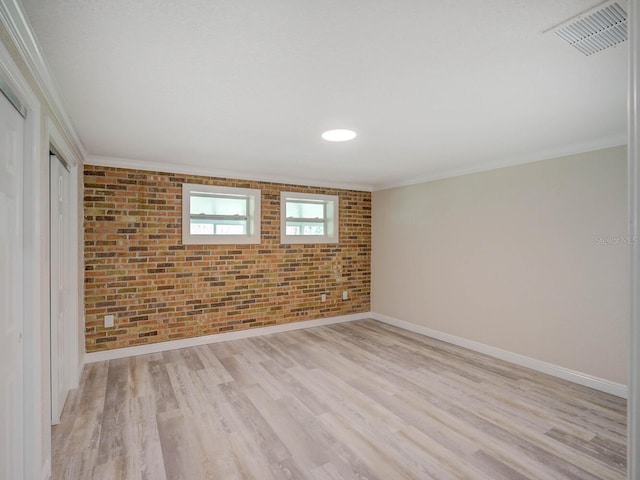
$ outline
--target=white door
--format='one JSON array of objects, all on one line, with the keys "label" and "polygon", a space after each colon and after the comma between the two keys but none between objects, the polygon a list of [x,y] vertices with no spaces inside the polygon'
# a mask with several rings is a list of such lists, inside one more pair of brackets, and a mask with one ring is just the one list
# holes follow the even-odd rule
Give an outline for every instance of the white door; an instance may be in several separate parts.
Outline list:
[{"label": "white door", "polygon": [[65,367],[69,354],[70,345],[64,340],[68,335],[67,301],[69,286],[68,268],[69,260],[67,256],[69,241],[69,181],[70,173],[55,155],[50,156],[50,228],[51,290],[51,373],[52,407],[52,424],[58,424],[69,390],[68,372]]},{"label": "white door", "polygon": [[22,316],[23,294],[23,229],[22,225],[23,155],[24,119],[4,95],[0,94],[0,479],[21,479],[23,475],[23,355],[22,338],[23,320]]}]

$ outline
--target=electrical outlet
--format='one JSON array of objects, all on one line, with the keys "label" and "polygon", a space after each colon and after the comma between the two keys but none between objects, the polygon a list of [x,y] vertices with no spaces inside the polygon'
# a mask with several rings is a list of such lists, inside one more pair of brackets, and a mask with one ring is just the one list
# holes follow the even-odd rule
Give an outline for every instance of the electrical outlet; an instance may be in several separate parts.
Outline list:
[{"label": "electrical outlet", "polygon": [[106,328],[110,328],[114,327],[114,315],[106,315],[104,318],[104,327]]},{"label": "electrical outlet", "polygon": [[348,300],[349,298],[349,294],[347,290],[345,290],[344,292],[343,290],[342,296],[342,300]]},{"label": "electrical outlet", "polygon": [[322,293],[321,296],[321,300],[322,302],[326,302],[327,298],[327,294],[326,293]]}]

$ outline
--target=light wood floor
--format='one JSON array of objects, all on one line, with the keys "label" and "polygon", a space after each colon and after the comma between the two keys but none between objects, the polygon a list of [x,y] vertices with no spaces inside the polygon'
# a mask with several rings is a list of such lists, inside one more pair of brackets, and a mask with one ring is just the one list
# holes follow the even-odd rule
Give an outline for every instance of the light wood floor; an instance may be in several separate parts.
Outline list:
[{"label": "light wood floor", "polygon": [[626,401],[383,324],[367,320],[86,365],[80,388],[68,398],[61,424],[53,429],[53,479],[163,480],[222,479],[314,479],[490,479],[624,479],[625,471]]}]

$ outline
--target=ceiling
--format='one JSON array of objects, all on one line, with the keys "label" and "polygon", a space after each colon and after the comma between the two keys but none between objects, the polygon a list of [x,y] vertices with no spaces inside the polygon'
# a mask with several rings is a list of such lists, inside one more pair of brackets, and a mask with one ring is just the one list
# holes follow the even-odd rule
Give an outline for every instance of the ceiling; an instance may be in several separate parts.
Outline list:
[{"label": "ceiling", "polygon": [[[23,7],[55,80],[64,105],[93,163],[124,160],[174,169],[199,170],[229,176],[375,189],[621,144],[625,142],[626,125],[627,43],[587,57],[544,31],[597,4],[599,0],[463,0],[456,2],[413,0],[137,0],[22,0]],[[354,141],[328,144],[319,135],[329,128],[351,128],[359,134]]]}]

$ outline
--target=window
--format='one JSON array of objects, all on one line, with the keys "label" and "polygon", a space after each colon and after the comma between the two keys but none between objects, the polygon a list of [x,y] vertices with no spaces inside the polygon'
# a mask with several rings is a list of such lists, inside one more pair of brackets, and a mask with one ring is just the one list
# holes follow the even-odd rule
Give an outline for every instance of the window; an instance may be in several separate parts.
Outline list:
[{"label": "window", "polygon": [[281,192],[281,243],[285,244],[302,243],[338,243],[338,208],[339,200],[338,196],[287,192]]},{"label": "window", "polygon": [[260,243],[261,190],[190,184],[183,184],[183,226],[182,230],[183,244],[256,244]]}]

